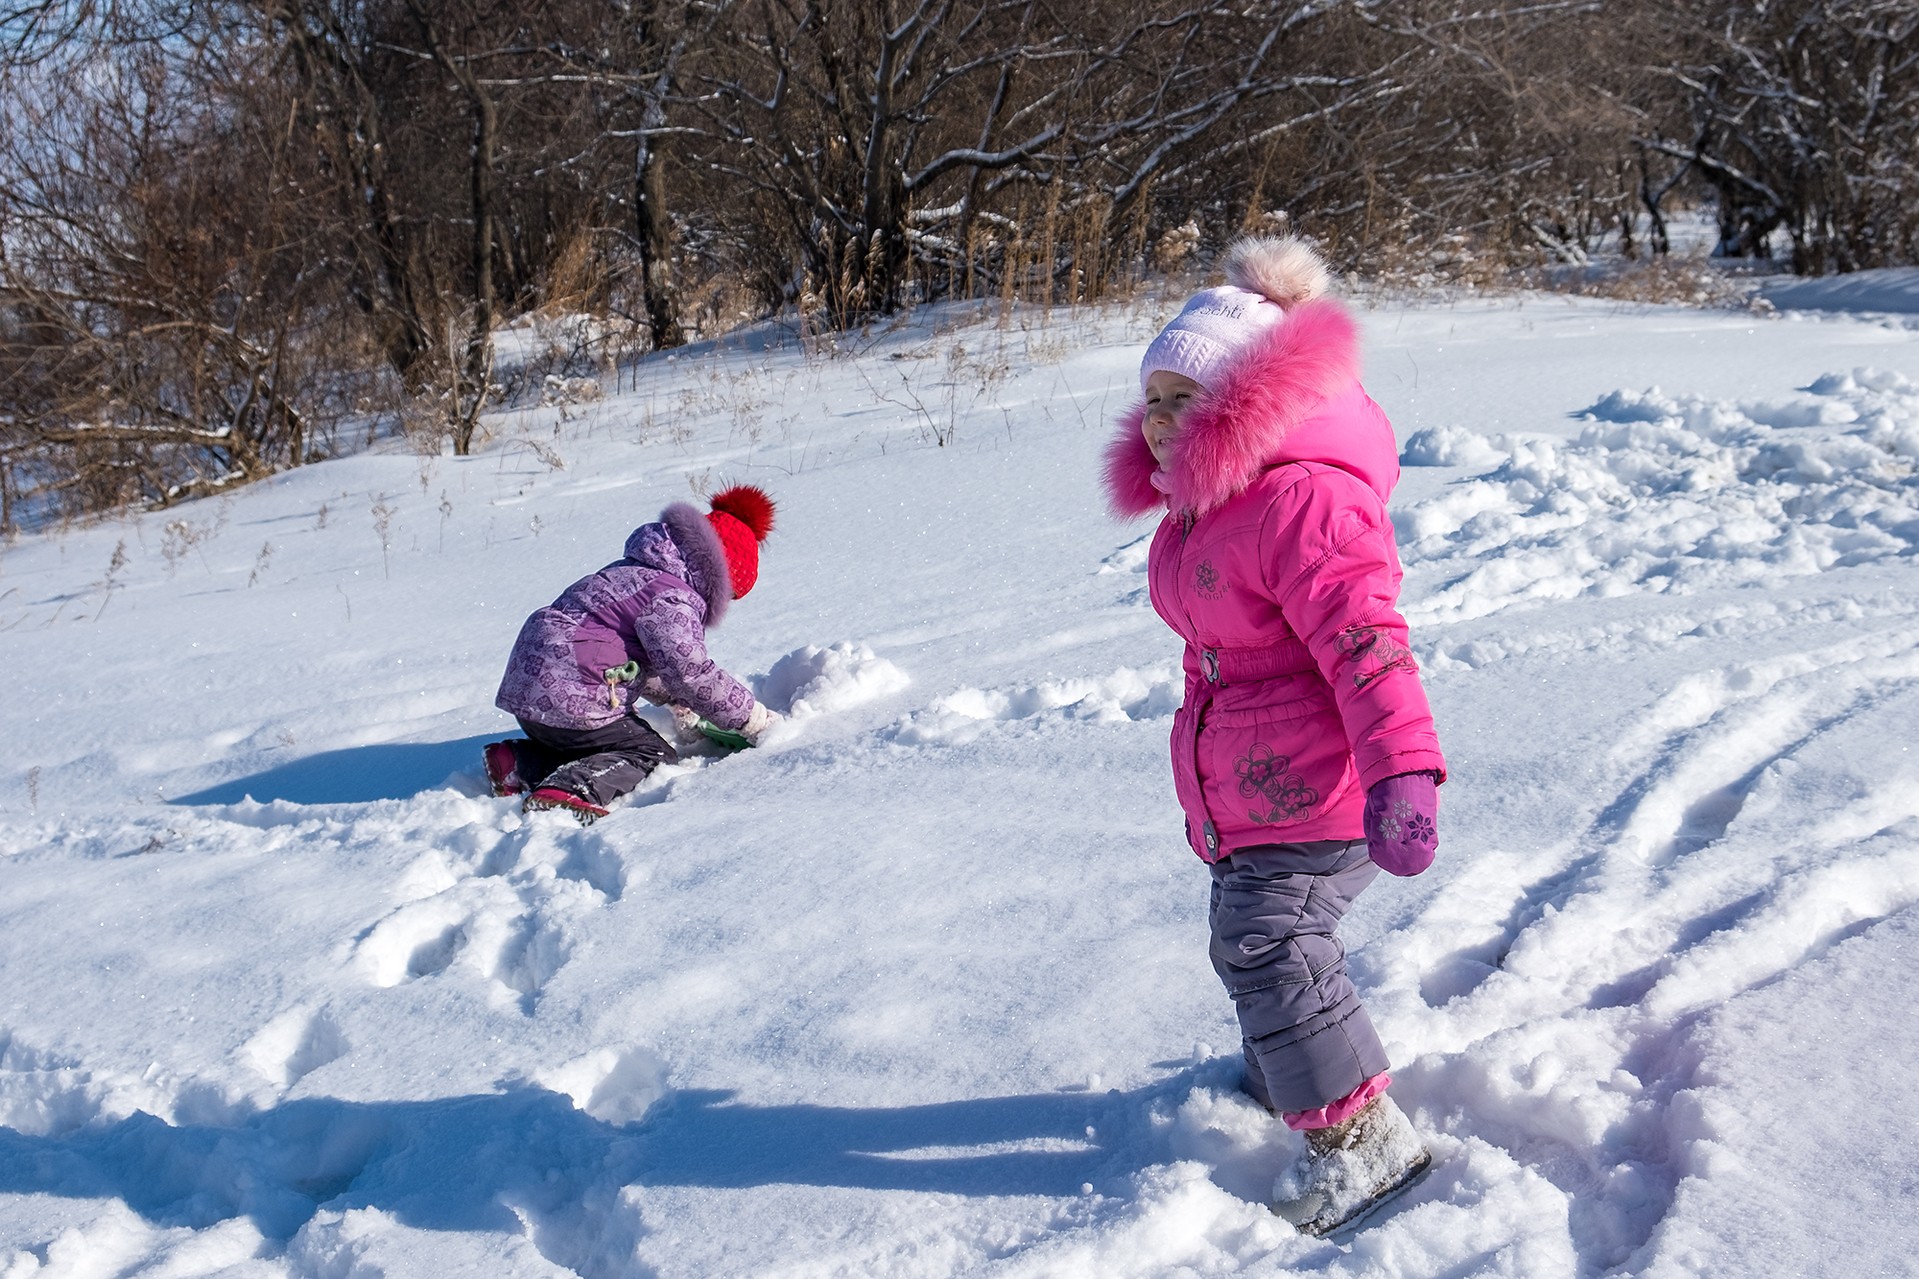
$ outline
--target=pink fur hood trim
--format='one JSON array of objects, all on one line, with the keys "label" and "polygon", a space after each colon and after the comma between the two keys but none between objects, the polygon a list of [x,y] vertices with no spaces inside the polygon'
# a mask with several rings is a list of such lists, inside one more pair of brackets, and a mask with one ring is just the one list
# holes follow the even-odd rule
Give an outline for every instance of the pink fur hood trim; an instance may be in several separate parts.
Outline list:
[{"label": "pink fur hood trim", "polygon": [[1344,305],[1323,297],[1296,306],[1229,366],[1218,387],[1209,387],[1174,446],[1174,460],[1162,476],[1140,431],[1146,409],[1142,398],[1121,415],[1116,434],[1105,451],[1104,476],[1110,503],[1116,514],[1129,518],[1170,509],[1204,515],[1247,488],[1267,466],[1284,461],[1322,461],[1352,471],[1384,497],[1398,477],[1396,451],[1389,428],[1384,435],[1385,458],[1374,423],[1384,423],[1381,414],[1346,412],[1351,395],[1371,407],[1358,385],[1359,362],[1356,327]]}]

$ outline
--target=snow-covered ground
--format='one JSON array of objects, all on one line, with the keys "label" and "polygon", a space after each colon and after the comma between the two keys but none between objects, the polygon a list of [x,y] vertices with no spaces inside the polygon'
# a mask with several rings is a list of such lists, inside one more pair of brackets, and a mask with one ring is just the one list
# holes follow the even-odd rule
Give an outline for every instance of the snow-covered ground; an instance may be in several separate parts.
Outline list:
[{"label": "snow-covered ground", "polygon": [[[1919,757],[1919,338],[1897,318],[1711,313],[1532,297],[1366,310],[1370,387],[1399,426],[1409,465],[1396,504],[1414,632],[1452,767],[1434,870],[1369,889],[1344,928],[1355,973],[1398,1066],[1396,1092],[1434,1146],[1434,1171],[1372,1228],[1337,1243],[1297,1237],[1260,1202],[1295,1141],[1235,1094],[1237,1030],[1204,956],[1206,876],[1182,844],[1165,759],[1178,653],[1145,601],[1144,528],[1110,523],[1095,484],[1097,454],[1167,300],[998,324],[946,309],[836,356],[760,339],[645,362],[599,400],[503,413],[472,459],[383,451],[313,466],[214,502],[21,540],[0,554],[0,731],[0,1276],[1052,1276],[1899,1275],[1919,1252]],[[685,761],[591,829],[486,797],[477,747],[511,727],[490,699],[518,623],[670,501],[737,479],[764,483],[782,503],[757,589],[712,637],[716,654],[794,716],[790,734],[757,752]]]},{"label": "snow-covered ground", "polygon": [[1862,312],[1908,315],[1919,313],[1919,267],[1870,269],[1836,276],[1807,279],[1781,276],[1765,281],[1764,294],[1775,306],[1793,309]]}]

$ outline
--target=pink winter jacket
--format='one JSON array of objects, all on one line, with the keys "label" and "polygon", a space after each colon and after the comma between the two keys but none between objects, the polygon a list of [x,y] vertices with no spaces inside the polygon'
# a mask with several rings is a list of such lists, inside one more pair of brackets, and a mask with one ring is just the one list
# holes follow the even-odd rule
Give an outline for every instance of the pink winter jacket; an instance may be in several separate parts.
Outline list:
[{"label": "pink winter jacket", "polygon": [[1175,789],[1187,819],[1188,842],[1209,863],[1251,845],[1361,837],[1365,789],[1386,776],[1429,769],[1443,779],[1445,765],[1396,601],[1402,575],[1385,503],[1400,473],[1391,424],[1359,385],[1356,328],[1342,305],[1323,299],[1301,303],[1239,356],[1191,409],[1168,471],[1161,475],[1141,433],[1144,402],[1127,411],[1106,454],[1105,476],[1113,508],[1128,517],[1165,510],[1148,558],[1150,595],[1156,611],[1184,640],[1185,695],[1171,732]]}]

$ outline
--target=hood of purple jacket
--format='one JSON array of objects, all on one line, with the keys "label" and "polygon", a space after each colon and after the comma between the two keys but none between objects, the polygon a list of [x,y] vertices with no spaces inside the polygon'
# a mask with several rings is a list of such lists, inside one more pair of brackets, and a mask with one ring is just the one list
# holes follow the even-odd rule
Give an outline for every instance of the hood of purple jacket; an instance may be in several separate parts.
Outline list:
[{"label": "hood of purple jacket", "polygon": [[722,544],[712,524],[689,503],[672,503],[663,510],[659,521],[634,528],[623,547],[623,557],[641,566],[656,569],[680,578],[695,590],[706,604],[705,625],[717,625],[723,618],[733,598],[732,583]]},{"label": "hood of purple jacket", "polygon": [[1170,510],[1205,515],[1247,488],[1267,468],[1283,462],[1320,462],[1353,474],[1385,501],[1399,478],[1397,445],[1383,416],[1373,409],[1360,384],[1356,326],[1345,306],[1325,297],[1299,305],[1228,364],[1222,376],[1195,401],[1163,475],[1140,430],[1147,410],[1142,396],[1122,414],[1105,454],[1104,479],[1112,510],[1126,518]]}]

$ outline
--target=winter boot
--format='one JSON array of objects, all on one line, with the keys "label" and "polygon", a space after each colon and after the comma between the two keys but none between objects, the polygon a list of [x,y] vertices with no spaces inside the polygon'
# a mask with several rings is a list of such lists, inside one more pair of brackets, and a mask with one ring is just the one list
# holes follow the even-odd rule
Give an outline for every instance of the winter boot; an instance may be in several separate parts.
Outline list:
[{"label": "winter boot", "polygon": [[583,825],[590,825],[599,818],[606,816],[609,810],[570,792],[554,787],[541,787],[532,791],[523,803],[523,809],[527,812],[559,808],[568,811]]},{"label": "winter boot", "polygon": [[1403,1113],[1388,1096],[1380,1095],[1347,1120],[1333,1126],[1305,1131],[1308,1149],[1304,1159],[1276,1182],[1273,1211],[1307,1235],[1322,1236],[1353,1221],[1405,1188],[1430,1165],[1431,1156]]},{"label": "winter boot", "polygon": [[528,789],[518,770],[518,755],[511,741],[498,741],[486,745],[483,750],[485,772],[490,785],[492,795],[496,797],[508,797],[521,794]]}]

